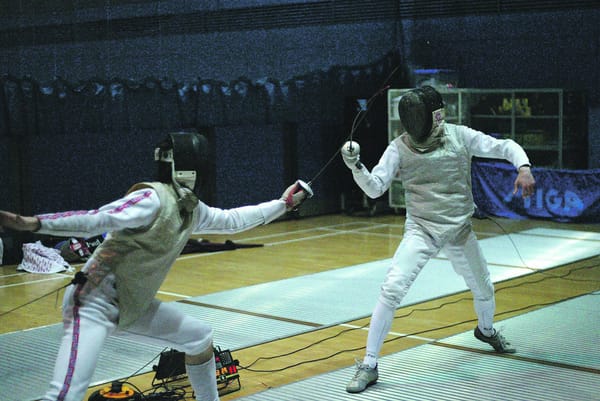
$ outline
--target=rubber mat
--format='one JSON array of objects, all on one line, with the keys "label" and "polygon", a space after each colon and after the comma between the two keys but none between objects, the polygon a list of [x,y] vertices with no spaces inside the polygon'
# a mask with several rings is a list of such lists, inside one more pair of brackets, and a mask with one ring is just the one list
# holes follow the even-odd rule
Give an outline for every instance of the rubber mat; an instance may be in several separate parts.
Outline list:
[{"label": "rubber mat", "polygon": [[[62,335],[62,323],[39,328],[10,333],[0,336],[0,345],[2,349],[2,357],[0,363],[0,401],[15,401],[34,400],[40,398],[45,392],[52,377],[52,370]],[[158,357],[163,349],[149,344],[144,344],[112,335],[107,340],[100,356],[96,370],[92,379],[93,383],[102,383],[122,378],[135,373],[141,368],[145,371],[150,371],[154,359]]]},{"label": "rubber mat", "polygon": [[431,344],[422,345],[380,358],[378,382],[359,394],[345,393],[345,385],[352,377],[355,370],[353,366],[238,399],[246,401],[273,401],[321,400],[334,401],[350,400],[371,401],[432,401],[496,400],[509,401],[537,400],[576,401],[600,401],[600,331],[598,327],[600,311],[597,307],[599,292],[503,321],[507,333],[518,347],[518,353],[513,356],[507,357],[491,352],[474,352],[462,347],[485,350],[491,349],[474,338],[471,331],[445,339],[443,343],[458,345],[461,349]]},{"label": "rubber mat", "polygon": [[[186,313],[212,324],[215,334],[215,343],[225,349],[238,349],[312,330],[321,327],[350,321],[369,316],[378,296],[380,286],[391,259],[387,259],[299,277],[191,298],[175,304]],[[488,261],[493,282],[498,282],[530,273],[534,270],[550,268],[600,254],[600,234],[565,230],[534,229],[511,235],[482,239],[480,243]],[[60,340],[60,324],[0,335],[0,347],[3,351],[0,361],[0,401],[33,400],[43,395],[49,380]],[[94,377],[94,383],[102,383],[134,374],[152,371],[152,361],[162,350],[156,347],[112,336],[105,346]],[[408,305],[467,290],[462,278],[457,275],[442,254],[430,261],[419,276],[401,305]]]},{"label": "rubber mat", "polygon": [[[322,325],[330,325],[369,316],[378,296],[381,283],[392,259],[386,259],[294,278],[265,283],[192,298],[201,303],[241,309],[257,313],[265,313],[283,318],[290,318],[313,322]],[[573,231],[535,229],[514,234],[484,239],[479,242],[488,263],[493,283],[531,273],[538,270],[551,268],[600,254],[600,234]],[[404,306],[467,290],[464,280],[455,273],[449,261],[442,254],[427,263],[400,305]]]},{"label": "rubber mat", "polygon": [[[497,326],[510,340],[517,349],[520,357],[542,360],[554,363],[594,369],[600,374],[600,310],[598,306],[600,302],[600,292],[596,292],[589,295],[580,297],[502,321]],[[442,342],[446,343],[474,348],[488,349],[486,345],[475,339],[470,332],[448,338]],[[600,401],[600,390],[597,397]]]}]

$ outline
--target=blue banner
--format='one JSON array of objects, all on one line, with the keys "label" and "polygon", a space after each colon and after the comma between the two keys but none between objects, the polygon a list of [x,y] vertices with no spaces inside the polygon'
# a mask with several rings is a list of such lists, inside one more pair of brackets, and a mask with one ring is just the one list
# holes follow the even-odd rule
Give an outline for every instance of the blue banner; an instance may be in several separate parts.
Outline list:
[{"label": "blue banner", "polygon": [[537,168],[531,168],[536,182],[535,194],[529,198],[523,200],[520,191],[513,196],[514,181],[517,175],[515,168],[508,163],[473,161],[472,168],[473,192],[475,203],[479,209],[478,213],[482,213],[494,216],[517,219],[534,218],[546,219],[562,222],[595,223],[600,222],[600,169],[590,170],[564,170]]}]

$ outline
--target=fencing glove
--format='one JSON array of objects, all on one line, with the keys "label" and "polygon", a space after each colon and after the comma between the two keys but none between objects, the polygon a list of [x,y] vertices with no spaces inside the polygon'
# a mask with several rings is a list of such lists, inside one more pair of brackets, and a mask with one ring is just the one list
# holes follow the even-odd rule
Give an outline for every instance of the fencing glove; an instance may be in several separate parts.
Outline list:
[{"label": "fencing glove", "polygon": [[360,161],[360,146],[357,142],[353,141],[348,141],[342,146],[341,151],[342,157],[345,163],[349,169],[353,170],[361,170],[362,164]]},{"label": "fencing glove", "polygon": [[286,204],[286,210],[289,211],[296,210],[300,205],[303,202],[307,199],[313,196],[313,192],[311,187],[308,184],[301,180],[297,180],[294,184],[290,185],[284,192],[281,198]]}]

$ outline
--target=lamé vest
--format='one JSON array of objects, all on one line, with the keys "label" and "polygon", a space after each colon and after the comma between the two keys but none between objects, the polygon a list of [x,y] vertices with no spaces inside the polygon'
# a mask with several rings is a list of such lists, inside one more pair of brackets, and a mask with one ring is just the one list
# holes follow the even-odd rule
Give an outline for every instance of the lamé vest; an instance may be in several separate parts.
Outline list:
[{"label": "lam\u00e9 vest", "polygon": [[[99,246],[94,254],[94,258],[99,265],[98,274],[107,267],[116,277],[116,286],[120,314],[119,319],[119,327],[124,328],[136,321],[146,310],[150,305],[175,260],[180,254],[191,234],[192,230],[193,213],[180,212],[177,203],[177,194],[171,185],[156,182],[137,184],[130,188],[129,192],[145,188],[153,188],[158,195],[161,207],[159,212],[154,221],[149,226],[138,229],[127,229],[113,233]],[[95,269],[91,269],[88,274],[93,275]]]},{"label": "lam\u00e9 vest", "polygon": [[469,223],[474,210],[474,205],[471,187],[471,156],[466,147],[461,141],[461,137],[453,132],[455,127],[451,126],[447,127],[442,146],[428,153],[416,153],[408,147],[401,136],[395,139],[402,165],[399,172],[405,191],[406,211],[412,218],[435,238],[445,242],[460,231]]}]

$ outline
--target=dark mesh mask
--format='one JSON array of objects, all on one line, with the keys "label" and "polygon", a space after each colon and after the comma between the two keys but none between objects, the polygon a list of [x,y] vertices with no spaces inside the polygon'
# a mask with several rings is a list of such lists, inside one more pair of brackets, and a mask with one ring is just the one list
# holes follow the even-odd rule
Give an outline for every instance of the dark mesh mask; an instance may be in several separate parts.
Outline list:
[{"label": "dark mesh mask", "polygon": [[407,132],[415,143],[421,143],[425,142],[431,133],[433,125],[433,112],[443,108],[443,101],[441,95],[432,86],[424,86],[420,88],[413,89],[401,96],[398,105],[398,111],[401,122]]},{"label": "dark mesh mask", "polygon": [[208,165],[209,155],[209,149],[208,142],[205,136],[195,132],[177,132],[168,134],[167,138],[155,151],[155,160],[165,162],[172,164],[172,180],[192,190],[201,185],[203,175],[206,171]]}]

